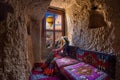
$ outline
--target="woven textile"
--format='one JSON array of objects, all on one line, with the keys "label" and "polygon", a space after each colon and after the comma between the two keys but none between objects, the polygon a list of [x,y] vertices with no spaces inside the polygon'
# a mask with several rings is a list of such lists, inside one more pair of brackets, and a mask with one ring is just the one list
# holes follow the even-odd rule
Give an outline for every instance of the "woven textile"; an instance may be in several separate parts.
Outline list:
[{"label": "woven textile", "polygon": [[106,77],[107,79],[108,75],[107,74],[90,65],[88,64],[83,63],[85,62],[80,62],[80,63],[72,65],[65,67],[64,68],[65,73],[69,75],[71,78],[71,80],[105,80]]},{"label": "woven textile", "polygon": [[78,63],[78,60],[67,57],[63,57],[65,58],[58,59],[57,58],[56,63],[59,68],[62,67],[69,65],[73,65],[72,64]]}]

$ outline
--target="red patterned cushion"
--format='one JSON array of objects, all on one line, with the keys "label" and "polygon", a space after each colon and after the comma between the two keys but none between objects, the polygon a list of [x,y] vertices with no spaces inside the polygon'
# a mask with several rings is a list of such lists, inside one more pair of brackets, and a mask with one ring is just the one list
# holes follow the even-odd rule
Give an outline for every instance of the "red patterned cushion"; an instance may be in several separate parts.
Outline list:
[{"label": "red patterned cushion", "polygon": [[[115,71],[116,67],[115,64],[116,66],[116,55],[115,55],[111,53],[111,54],[99,52],[86,50],[83,50],[79,48],[77,48],[74,55],[76,55],[76,58],[79,60],[94,66],[95,67],[105,72],[111,76],[111,78],[115,79],[115,75],[116,71],[115,73],[116,69]],[[70,52],[73,51],[75,47],[76,48],[75,46],[74,46],[70,46]],[[73,50],[72,49],[73,47]]]},{"label": "red patterned cushion", "polygon": [[88,63],[96,67],[98,66],[99,62],[97,58],[97,55],[95,53],[91,53],[86,51],[79,51],[77,54],[77,58],[82,61],[86,63]]}]

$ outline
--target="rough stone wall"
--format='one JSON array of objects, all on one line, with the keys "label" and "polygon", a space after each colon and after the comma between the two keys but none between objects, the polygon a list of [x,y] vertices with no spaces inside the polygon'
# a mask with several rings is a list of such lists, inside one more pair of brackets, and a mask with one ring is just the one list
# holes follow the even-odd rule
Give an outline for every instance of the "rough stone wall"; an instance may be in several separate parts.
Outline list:
[{"label": "rough stone wall", "polygon": [[24,7],[26,6],[22,5],[23,1],[21,0],[9,0],[9,2],[4,1],[6,0],[1,0],[3,1],[0,1],[0,12],[3,12],[0,14],[0,18],[2,15],[2,20],[0,20],[0,80],[27,80],[28,72],[27,54],[26,47],[26,42],[25,37],[26,33],[25,22],[25,18],[23,12],[24,14]]},{"label": "rough stone wall", "polygon": [[[117,60],[117,67],[116,74],[117,79],[115,80],[120,80],[119,73],[120,75],[120,68],[119,70],[120,64],[120,36],[119,38],[120,31],[119,33],[120,27],[120,9],[119,5],[120,1],[118,0],[94,0],[95,1],[95,4],[102,6],[101,7],[102,12],[104,12],[104,16],[103,14],[104,20],[107,25],[96,28],[88,28],[90,20],[89,22],[91,8],[93,1],[93,0],[77,0],[75,1],[77,2],[70,7],[66,9],[66,14],[68,30],[68,35],[72,45],[78,46],[83,49],[98,51],[107,53],[111,53],[116,54],[118,59]],[[102,21],[100,21],[97,19],[94,21],[98,22],[99,21],[102,25]]]},{"label": "rough stone wall", "polygon": [[[38,21],[35,23],[38,23],[37,26],[32,25],[32,27],[33,27],[37,28],[38,32],[35,32],[39,34],[37,35],[39,36],[33,35],[36,36],[35,38],[39,38],[33,47],[36,47],[36,43],[38,47],[38,48],[33,50],[37,50],[36,53],[35,55],[40,57],[40,51],[38,51],[39,48],[40,50],[40,24],[39,20],[45,12],[46,9],[49,4],[50,0],[15,0],[0,0],[0,80],[28,80],[28,77],[30,69],[29,70],[30,65],[29,62],[32,63],[28,58],[29,57],[27,46],[30,46],[26,44],[29,41],[26,41],[27,37],[26,33],[27,31],[26,27],[27,21],[26,16],[30,16],[31,21],[35,24],[34,21]],[[39,60],[41,60],[37,57],[34,58],[36,58]],[[41,1],[42,2],[45,3],[42,5]],[[33,14],[28,14],[28,13],[32,13]],[[33,40],[34,42],[34,37],[33,36]],[[39,4],[40,2],[41,4]],[[40,16],[39,14],[40,12]],[[29,11],[31,12],[28,12]]]},{"label": "rough stone wall", "polygon": [[26,41],[27,41],[27,45],[28,55],[28,59],[29,63],[28,61],[29,67],[29,68],[31,71],[33,67],[35,62],[34,60],[33,47],[32,43],[32,39],[30,35],[28,35]]},{"label": "rough stone wall", "polygon": [[52,6],[60,8],[64,8],[65,9],[69,7],[77,1],[73,0],[52,0],[50,4],[50,6]]}]

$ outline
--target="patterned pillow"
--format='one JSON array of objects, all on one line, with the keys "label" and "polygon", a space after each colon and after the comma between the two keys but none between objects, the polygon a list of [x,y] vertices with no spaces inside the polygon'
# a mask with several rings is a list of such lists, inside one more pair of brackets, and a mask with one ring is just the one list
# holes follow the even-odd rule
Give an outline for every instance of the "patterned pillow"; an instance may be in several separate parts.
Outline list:
[{"label": "patterned pillow", "polygon": [[104,80],[109,77],[108,76],[106,73],[105,73],[90,65],[83,62],[80,62],[80,63],[68,66],[63,68],[63,69],[66,74],[66,76],[69,76],[70,80]]}]

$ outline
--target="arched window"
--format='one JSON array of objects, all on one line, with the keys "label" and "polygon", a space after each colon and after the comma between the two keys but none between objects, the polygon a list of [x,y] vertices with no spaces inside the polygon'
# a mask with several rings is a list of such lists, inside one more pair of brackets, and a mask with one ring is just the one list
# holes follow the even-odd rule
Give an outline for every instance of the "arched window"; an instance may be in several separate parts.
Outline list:
[{"label": "arched window", "polygon": [[46,44],[46,48],[54,48],[55,44],[55,43],[60,37],[65,35],[65,21],[64,17],[65,19],[64,14],[64,10],[60,10],[62,9],[58,10],[60,9],[49,8],[44,17],[43,22],[44,22],[43,25],[44,37]]}]

